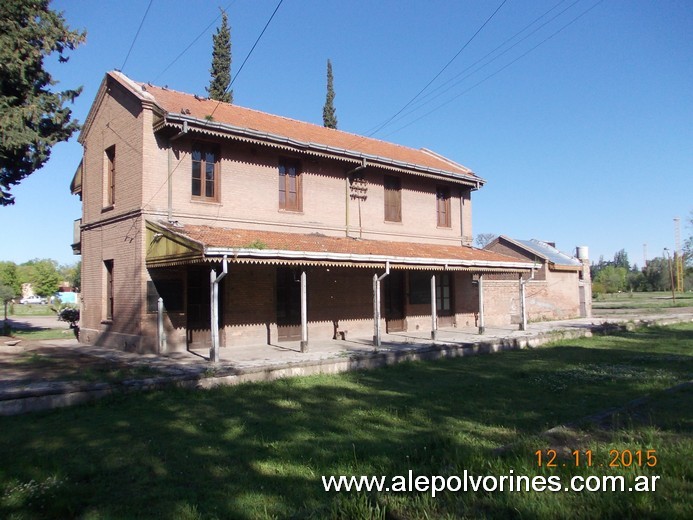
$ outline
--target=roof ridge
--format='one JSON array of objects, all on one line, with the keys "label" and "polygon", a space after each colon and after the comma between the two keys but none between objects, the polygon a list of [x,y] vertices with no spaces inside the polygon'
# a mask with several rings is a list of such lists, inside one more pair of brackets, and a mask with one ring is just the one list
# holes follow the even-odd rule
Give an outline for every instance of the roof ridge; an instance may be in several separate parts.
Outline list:
[{"label": "roof ridge", "polygon": [[108,73],[123,83],[132,90],[135,94],[152,102],[156,102],[155,97],[150,93],[146,91],[146,89],[142,88],[144,84],[136,81],[130,78],[122,72],[116,69]]}]

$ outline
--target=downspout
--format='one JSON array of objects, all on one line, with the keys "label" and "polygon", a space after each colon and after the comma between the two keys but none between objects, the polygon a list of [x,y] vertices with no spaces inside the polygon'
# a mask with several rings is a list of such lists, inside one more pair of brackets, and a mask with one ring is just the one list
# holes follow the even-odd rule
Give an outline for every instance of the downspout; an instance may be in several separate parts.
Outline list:
[{"label": "downspout", "polygon": [[381,317],[380,308],[380,283],[384,278],[390,274],[390,266],[389,261],[386,261],[386,268],[385,273],[378,277],[378,275],[374,273],[373,280],[374,304],[374,332],[373,343],[376,348],[381,346],[381,332],[380,321]]},{"label": "downspout", "polygon": [[345,203],[346,237],[349,237],[350,229],[349,219],[350,197],[349,191],[350,189],[350,183],[349,178],[352,174],[362,170],[366,168],[367,164],[366,158],[362,158],[362,164],[359,166],[345,173]]},{"label": "downspout", "polygon": [[465,194],[466,188],[460,188],[460,216],[459,214],[460,222],[460,235],[461,245],[465,245],[465,233],[464,235],[465,227],[464,211],[465,201]]},{"label": "downspout", "polygon": [[225,277],[228,272],[227,256],[224,255],[222,263],[222,271],[218,277],[214,268],[210,273],[210,281],[211,329],[210,361],[216,363],[219,361],[219,320],[218,287],[221,280]]},{"label": "downspout", "polygon": [[168,193],[168,208],[167,219],[169,223],[173,221],[172,212],[173,199],[172,176],[173,173],[172,168],[172,158],[173,150],[172,143],[188,133],[188,125],[187,121],[183,121],[183,128],[180,132],[169,139],[168,160],[168,173],[167,177]]}]

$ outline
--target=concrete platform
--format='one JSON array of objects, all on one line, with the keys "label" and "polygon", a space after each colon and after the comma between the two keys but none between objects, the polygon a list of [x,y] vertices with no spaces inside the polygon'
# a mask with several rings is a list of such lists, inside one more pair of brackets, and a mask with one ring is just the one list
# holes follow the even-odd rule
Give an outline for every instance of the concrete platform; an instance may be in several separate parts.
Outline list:
[{"label": "concrete platform", "polygon": [[[591,336],[595,332],[605,332],[643,325],[661,325],[693,321],[693,309],[686,308],[681,311],[610,319],[608,323],[598,318],[532,323],[525,332],[512,328],[487,328],[482,336],[475,328],[451,328],[439,330],[435,341],[431,339],[431,331],[423,331],[383,334],[380,348],[374,348],[371,338],[350,338],[346,340],[309,340],[309,350],[301,353],[299,341],[270,345],[239,346],[220,349],[220,363],[209,363],[209,350],[191,351],[160,356],[129,353],[97,346],[82,345],[73,339],[49,340],[37,342],[41,355],[49,359],[54,355],[63,358],[72,354],[90,362],[102,362],[130,368],[145,368],[157,376],[107,382],[101,381],[63,380],[52,378],[47,374],[32,378],[15,369],[13,374],[11,363],[1,364],[0,373],[0,415],[11,415],[72,405],[119,392],[143,391],[174,386],[202,388],[256,381],[267,381],[285,377],[332,373],[375,368],[404,361],[430,360],[537,347],[559,339]],[[0,345],[0,353],[4,356],[27,354],[28,348],[20,344],[14,346]]]}]

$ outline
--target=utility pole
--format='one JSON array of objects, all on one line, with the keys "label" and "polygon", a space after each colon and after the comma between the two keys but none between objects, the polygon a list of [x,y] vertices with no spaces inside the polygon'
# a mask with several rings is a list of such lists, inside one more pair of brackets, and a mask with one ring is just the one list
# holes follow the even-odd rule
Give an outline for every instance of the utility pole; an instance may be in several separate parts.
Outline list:
[{"label": "utility pole", "polygon": [[668,260],[668,264],[669,268],[671,285],[672,297],[672,302],[675,303],[675,294],[674,275],[672,263],[672,259],[668,248],[664,248],[664,252],[665,252]]},{"label": "utility pole", "polygon": [[680,241],[680,218],[675,216],[674,220],[675,228],[675,242],[674,261],[676,277],[676,290],[679,292],[683,292],[683,256]]},{"label": "utility pole", "polygon": [[647,251],[647,243],[644,243],[643,246],[643,253],[644,267],[647,267],[648,258]]}]

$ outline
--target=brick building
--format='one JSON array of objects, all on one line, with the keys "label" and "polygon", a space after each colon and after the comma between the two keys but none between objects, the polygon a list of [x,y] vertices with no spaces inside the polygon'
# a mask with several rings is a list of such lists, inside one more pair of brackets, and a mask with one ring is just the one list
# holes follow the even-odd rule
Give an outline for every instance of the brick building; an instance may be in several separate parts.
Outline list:
[{"label": "brick building", "polygon": [[484,325],[483,278],[491,274],[517,277],[531,269],[533,263],[495,252],[473,248],[471,194],[485,182],[470,170],[429,150],[417,150],[133,81],[120,72],[107,72],[78,139],[85,151],[70,188],[82,198],[82,219],[76,223],[75,252],[83,254],[81,341],[143,352],[171,351],[218,345],[222,348],[300,340],[305,348],[311,338],[329,339],[345,335],[378,339],[380,331],[417,330]]},{"label": "brick building", "polygon": [[[579,259],[557,250],[554,243],[537,240],[518,240],[501,235],[483,248],[519,259],[532,262],[535,267],[531,275],[522,275],[525,281],[525,294],[526,316],[535,321],[564,319],[591,316],[591,289],[590,266],[585,247],[578,247]],[[490,307],[489,320],[495,323],[520,323],[522,319],[521,312],[521,296],[517,291],[516,277],[505,274],[492,274],[487,277],[486,288],[488,298],[492,298],[495,304]]]}]

